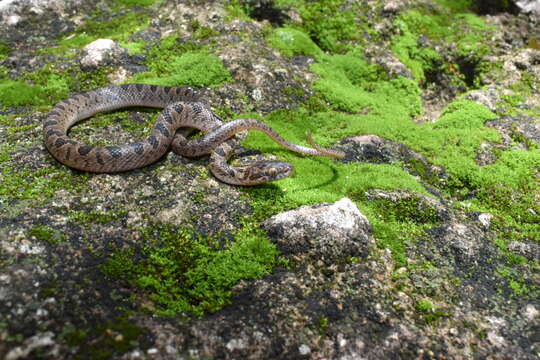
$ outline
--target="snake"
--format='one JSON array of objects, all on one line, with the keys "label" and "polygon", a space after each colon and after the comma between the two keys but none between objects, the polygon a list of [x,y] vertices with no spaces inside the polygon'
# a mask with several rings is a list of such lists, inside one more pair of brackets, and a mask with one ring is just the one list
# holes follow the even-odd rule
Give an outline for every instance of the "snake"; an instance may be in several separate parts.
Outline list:
[{"label": "snake", "polygon": [[[294,144],[281,137],[275,130],[265,123],[256,119],[244,118],[225,122],[212,111],[207,101],[200,96],[198,92],[190,87],[166,86],[143,84],[125,84],[106,87],[74,95],[56,104],[46,116],[43,123],[44,143],[51,155],[61,163],[71,168],[83,171],[97,173],[116,173],[142,168],[159,160],[169,149],[179,155],[190,158],[210,155],[209,168],[213,175],[222,182],[233,185],[250,186],[282,179],[291,175],[294,169],[292,164],[280,161],[258,161],[245,165],[231,166],[228,162],[232,156],[239,153],[241,146],[236,134],[246,130],[256,130],[264,133],[277,143],[292,151],[306,155],[339,158],[345,155],[340,151],[321,147],[314,143],[309,132],[307,140],[311,147]],[[73,125],[98,113],[109,112],[128,107],[146,107],[162,109],[157,118],[149,136],[136,142],[121,145],[95,146],[88,145],[67,135]],[[201,131],[202,137],[188,138],[191,131]]]}]

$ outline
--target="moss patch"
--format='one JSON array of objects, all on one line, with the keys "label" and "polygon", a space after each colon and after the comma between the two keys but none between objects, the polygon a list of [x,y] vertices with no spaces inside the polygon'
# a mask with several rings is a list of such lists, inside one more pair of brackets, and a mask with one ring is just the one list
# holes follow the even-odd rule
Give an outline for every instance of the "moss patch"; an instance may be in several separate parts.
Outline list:
[{"label": "moss patch", "polygon": [[[70,35],[59,40],[57,46],[43,50],[47,53],[61,54],[65,56],[72,57],[76,55],[78,49],[100,38],[106,38],[125,43],[131,43],[129,37],[133,34],[146,28],[151,20],[150,15],[143,9],[139,8],[138,10],[130,10],[123,14],[118,15],[106,20],[100,19],[95,19],[89,20]],[[152,0],[118,0],[129,2],[134,4],[137,2],[149,2]]]},{"label": "moss patch", "polygon": [[365,205],[364,212],[370,219],[380,247],[390,249],[396,262],[396,267],[407,266],[407,247],[414,245],[415,240],[426,236],[426,230],[435,226],[439,223],[437,215],[435,210],[424,205],[417,196],[406,197],[394,202],[393,201],[380,199],[367,202],[363,196],[353,199],[360,202]]},{"label": "moss patch", "polygon": [[422,299],[416,302],[415,307],[416,311],[421,315],[423,319],[426,324],[431,324],[440,319],[451,315],[439,309],[434,303],[427,299]]},{"label": "moss patch", "polygon": [[44,104],[43,95],[43,90],[41,87],[33,86],[21,81],[5,80],[0,81],[0,106],[5,107],[9,106],[32,105]]},{"label": "moss patch", "polygon": [[[449,176],[440,189],[449,196],[463,198],[475,194],[467,204],[471,208],[496,214],[501,227],[509,226],[516,239],[536,239],[538,224],[533,218],[539,211],[534,190],[538,188],[539,153],[536,149],[503,152],[494,164],[482,167],[475,162],[476,152],[483,142],[500,143],[500,135],[483,124],[497,117],[485,107],[471,101],[459,99],[448,105],[437,122],[418,125],[411,119],[422,112],[420,97],[421,91],[416,82],[403,78],[387,79],[381,68],[366,62],[358,52],[354,51],[345,54],[320,55],[311,69],[321,77],[313,86],[319,93],[294,112],[276,111],[264,119],[286,138],[301,144],[306,129],[314,129],[316,141],[324,146],[343,137],[360,134],[373,134],[405,144],[425,156],[433,164],[443,167]],[[303,158],[281,150],[263,135],[254,133],[249,135],[244,145],[278,154],[295,165],[297,176],[278,182],[275,186],[282,190],[271,196],[279,196],[279,201],[274,200],[267,210],[276,211],[310,203],[335,201],[344,196],[355,199],[358,205],[369,217],[380,245],[391,248],[398,264],[405,265],[407,246],[411,245],[411,239],[422,237],[426,228],[435,225],[428,213],[426,220],[393,218],[391,211],[373,208],[373,204],[363,203],[363,193],[370,188],[405,189],[426,193],[422,185],[397,165],[344,164],[328,159]],[[254,198],[266,193],[260,190],[246,189]]]},{"label": "moss patch", "polygon": [[[355,43],[361,42],[364,28],[362,26],[363,22],[358,19],[362,11],[359,5],[342,0],[304,1],[302,0],[276,0],[276,6],[284,10],[293,9],[299,13],[302,23],[291,23],[292,26],[303,29],[310,37],[323,51],[338,52],[343,52],[352,48]],[[328,14],[333,14],[333,16],[328,16]]]},{"label": "moss patch", "polygon": [[[59,189],[74,190],[80,190],[84,185],[88,179],[88,175],[82,174],[73,174],[70,170],[63,167],[49,167],[36,170],[25,168],[16,167],[9,165],[9,154],[6,154],[7,158],[5,162],[0,162],[0,171],[2,172],[0,190],[0,197],[15,199],[44,200],[52,197]],[[10,148],[1,150],[8,152]],[[0,152],[0,159],[3,157]]]},{"label": "moss patch", "polygon": [[132,7],[133,6],[148,6],[153,5],[153,4],[162,2],[162,0],[113,0],[119,5]]},{"label": "moss patch", "polygon": [[52,244],[57,244],[66,241],[66,236],[61,231],[51,228],[47,226],[35,226],[30,231],[30,235],[35,237],[37,240],[46,242]]},{"label": "moss patch", "polygon": [[83,90],[79,87],[84,83],[84,90],[89,90],[90,88],[101,87],[109,81],[104,81],[108,68],[104,68],[94,72],[83,72],[77,67],[60,70],[51,65],[46,65],[41,68],[31,73],[23,75],[20,80],[4,80],[0,81],[0,108],[12,106],[30,105],[51,105],[58,102],[62,99],[67,98],[70,92]]},{"label": "moss patch", "polygon": [[221,61],[217,56],[211,55],[205,52],[187,52],[182,55],[170,58],[168,64],[165,65],[162,72],[149,72],[138,74],[130,80],[130,82],[137,83],[141,82],[150,84],[171,86],[178,85],[190,85],[199,87],[212,86],[218,86],[224,83],[232,80],[230,73],[226,70]]},{"label": "moss patch", "polygon": [[[487,26],[482,18],[464,10],[463,5],[448,9],[444,7],[435,8],[431,7],[423,7],[403,13],[396,20],[396,24],[402,34],[392,41],[392,50],[402,63],[407,66],[415,78],[421,83],[427,82],[434,73],[445,73],[456,85],[466,87],[479,86],[482,78],[482,71],[490,67],[482,64],[484,56],[489,52],[489,47],[483,40],[490,37],[493,29]],[[441,57],[435,47],[449,43],[455,43],[456,46],[453,63]],[[432,42],[431,47],[426,45],[426,36]]]},{"label": "moss patch", "polygon": [[[386,81],[384,73],[380,67],[368,64],[358,52],[351,52],[344,55],[325,56],[317,63],[312,66],[312,70],[322,78],[313,85],[329,103],[332,108],[336,110],[350,113],[369,112],[373,111],[378,113],[387,111],[399,112],[404,116],[412,116],[417,115],[421,112],[420,91],[416,84],[407,78],[399,78]],[[398,105],[400,109],[394,109]]]},{"label": "moss patch", "polygon": [[0,60],[2,60],[7,57],[8,54],[10,53],[12,49],[7,45],[0,42]]},{"label": "moss patch", "polygon": [[283,55],[290,56],[298,55],[317,56],[322,55],[322,51],[303,31],[292,28],[276,28],[268,38],[269,44],[280,51]]},{"label": "moss patch", "polygon": [[241,279],[257,278],[270,272],[276,264],[277,249],[264,236],[261,231],[252,226],[246,226],[234,236],[234,241],[221,242],[208,238],[194,236],[191,231],[181,230],[166,226],[146,228],[142,230],[145,245],[136,257],[133,250],[120,250],[114,253],[101,268],[102,272],[111,278],[122,279],[126,282],[143,290],[147,297],[152,302],[151,309],[161,315],[171,316],[181,313],[189,313],[200,315],[204,312],[217,311],[230,302],[231,288]]}]

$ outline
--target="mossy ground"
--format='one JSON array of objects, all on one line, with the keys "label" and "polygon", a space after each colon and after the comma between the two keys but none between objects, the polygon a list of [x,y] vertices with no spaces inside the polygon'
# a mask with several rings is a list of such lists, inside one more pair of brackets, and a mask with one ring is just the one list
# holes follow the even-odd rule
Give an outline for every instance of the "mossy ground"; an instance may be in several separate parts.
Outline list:
[{"label": "mossy ground", "polygon": [[136,257],[134,249],[116,251],[102,267],[102,271],[113,280],[120,279],[149,293],[149,298],[154,304],[148,309],[161,315],[172,316],[183,313],[201,315],[206,312],[213,312],[220,309],[229,303],[231,294],[230,288],[241,279],[257,278],[270,272],[278,262],[276,258],[278,253],[274,245],[270,244],[259,230],[255,230],[252,226],[246,226],[234,235],[234,241],[221,242],[214,239],[198,236],[189,230],[180,230],[166,226],[142,229],[143,241]]},{"label": "mossy ground", "polygon": [[[291,142],[303,143],[308,129],[313,131],[315,141],[324,146],[331,146],[344,137],[362,134],[374,134],[406,145],[426,157],[430,163],[443,167],[449,176],[437,189],[445,199],[453,200],[457,209],[464,212],[480,211],[494,214],[493,226],[499,233],[496,243],[505,262],[493,276],[503,277],[516,296],[531,294],[532,286],[520,280],[517,265],[538,271],[538,264],[508,252],[509,241],[540,241],[538,196],[540,160],[540,149],[530,142],[527,150],[511,148],[500,152],[492,165],[480,166],[474,160],[482,142],[501,143],[500,134],[484,125],[498,116],[485,107],[459,96],[445,107],[440,117],[433,123],[419,124],[414,120],[423,113],[422,93],[436,73],[449,76],[462,93],[481,86],[484,73],[494,68],[484,60],[491,49],[481,41],[493,31],[480,18],[468,11],[470,1],[451,2],[440,0],[437,8],[420,7],[404,12],[393,21],[398,33],[389,46],[394,54],[408,69],[414,77],[389,77],[383,68],[364,58],[365,34],[377,39],[377,32],[356,16],[361,9],[340,0],[311,1],[281,0],[274,2],[279,9],[296,8],[302,20],[267,31],[267,42],[285,56],[311,56],[316,60],[309,70],[319,77],[313,84],[314,95],[293,110],[276,110],[263,117],[257,114],[241,114],[261,118]],[[426,181],[410,174],[399,164],[345,163],[330,159],[299,156],[282,149],[261,134],[251,133],[243,145],[267,152],[295,165],[295,176],[276,183],[242,190],[251,201],[254,213],[246,217],[233,235],[212,238],[197,235],[190,229],[153,224],[136,230],[142,237],[139,247],[126,249],[119,247],[107,254],[97,254],[102,261],[100,271],[109,279],[141,290],[145,310],[168,316],[186,313],[199,315],[218,310],[230,302],[231,288],[241,279],[251,279],[270,273],[275,265],[282,263],[275,248],[257,228],[259,221],[273,214],[302,205],[336,201],[345,196],[353,199],[373,225],[378,246],[391,249],[396,264],[411,272],[428,270],[409,261],[409,251],[417,239],[425,238],[427,229],[439,222],[428,209],[418,214],[415,200],[393,203],[385,201],[366,201],[365,192],[370,189],[407,190],[430,196]],[[216,87],[232,82],[233,78],[213,51],[212,37],[219,34],[193,21],[194,41],[181,41],[177,33],[163,38],[157,46],[130,37],[150,24],[150,15],[142,8],[155,2],[144,0],[118,0],[122,10],[110,22],[100,21],[98,16],[44,52],[73,58],[81,47],[102,36],[117,40],[133,54],[144,54],[147,71],[136,75],[127,81],[167,85],[186,85]],[[15,80],[7,78],[7,72],[0,66],[0,110],[6,113],[13,107],[26,106],[29,111],[46,110],[71,92],[89,90],[107,85],[110,67],[86,73],[72,61],[69,67],[60,69],[49,63]],[[49,166],[38,168],[16,168],[10,161],[21,147],[9,138],[10,142],[0,145],[1,201],[30,200],[41,205],[53,198],[58,190],[76,193],[86,189],[91,175],[74,172],[50,160]],[[70,214],[70,221],[84,227],[112,222],[125,217],[125,212],[75,212]],[[46,225],[37,225],[28,232],[30,236],[55,246],[68,240],[62,232]],[[432,301],[418,296],[416,311],[428,324],[448,315]],[[12,115],[0,115],[0,122],[8,128],[8,136],[31,132],[35,146],[39,141],[38,131],[32,132],[33,124],[20,124]],[[246,19],[249,7],[233,1],[229,6],[229,17]],[[442,58],[434,47],[447,42],[457,44],[452,59]],[[532,89],[526,85],[505,101],[512,110]],[[131,125],[122,120],[128,131],[139,137],[150,128],[145,124]],[[101,127],[113,125],[120,114],[100,116],[94,123]],[[86,335],[72,329],[63,337],[69,342],[81,343]],[[11,51],[9,46],[0,44],[0,61]],[[318,328],[324,333],[329,321],[322,317]],[[127,340],[137,339],[140,333],[132,328]],[[320,17],[328,8],[340,16]],[[125,10],[124,5],[138,5],[138,11]],[[430,38],[429,46],[421,46],[423,37]]]},{"label": "mossy ground", "polygon": [[130,82],[137,83],[143,83],[168,86],[177,86],[181,84],[199,87],[214,86],[218,86],[226,82],[231,81],[231,77],[228,71],[224,67],[221,61],[216,56],[201,51],[195,52],[190,51],[178,56],[167,59],[166,63],[162,64],[158,61],[149,63],[152,70],[149,72],[141,73],[134,77]]},{"label": "mossy ground", "polygon": [[[495,214],[495,226],[501,233],[502,243],[507,243],[510,239],[540,241],[538,216],[540,209],[537,190],[539,186],[540,150],[534,143],[526,150],[505,150],[492,165],[480,166],[475,162],[476,153],[482,143],[501,143],[500,134],[484,125],[487,121],[495,119],[496,115],[483,106],[459,97],[445,108],[437,122],[418,125],[414,120],[423,111],[421,103],[422,89],[433,73],[448,73],[463,92],[481,86],[483,73],[494,66],[482,66],[490,47],[483,40],[493,30],[469,10],[473,4],[469,1],[447,3],[442,1],[439,8],[422,7],[402,13],[394,22],[402,34],[392,41],[392,52],[411,70],[414,80],[401,77],[387,79],[383,69],[363,60],[361,43],[337,49],[325,46],[317,37],[309,36],[313,30],[311,24],[299,24],[274,30],[268,42],[287,56],[310,55],[317,59],[311,70],[320,76],[314,85],[317,95],[325,100],[325,105],[312,108],[313,102],[308,101],[295,112],[276,111],[263,119],[278,129],[287,138],[300,143],[307,128],[315,131],[315,140],[326,146],[344,137],[364,133],[373,134],[405,144],[425,156],[433,164],[443,167],[450,176],[441,189],[445,195],[462,201],[457,203],[468,211],[483,211]],[[405,240],[420,236],[426,227],[419,226],[414,219],[396,221],[358,195],[370,188],[405,189],[426,193],[423,184],[396,166],[357,164],[341,164],[333,160],[303,158],[288,154],[281,155],[296,166],[298,176],[278,183],[281,209],[322,201],[334,201],[344,196],[356,199],[359,207],[370,218],[380,245],[391,249],[398,264],[405,265],[407,249]],[[441,58],[435,47],[446,42],[456,43],[455,58],[462,62],[451,63]],[[245,145],[273,152],[280,151],[262,135],[252,134]],[[345,12],[340,29],[347,33],[351,25]],[[433,46],[421,45],[420,37],[429,37]],[[318,26],[329,26],[327,33],[337,29],[334,25],[321,22]],[[248,189],[253,195],[268,196],[264,191]],[[302,18],[309,4],[305,4],[299,11]],[[285,8],[293,5],[286,1],[277,3]],[[467,64],[479,69],[473,72],[466,68]],[[342,11],[347,6],[340,2]],[[362,30],[357,25],[356,34]]]}]

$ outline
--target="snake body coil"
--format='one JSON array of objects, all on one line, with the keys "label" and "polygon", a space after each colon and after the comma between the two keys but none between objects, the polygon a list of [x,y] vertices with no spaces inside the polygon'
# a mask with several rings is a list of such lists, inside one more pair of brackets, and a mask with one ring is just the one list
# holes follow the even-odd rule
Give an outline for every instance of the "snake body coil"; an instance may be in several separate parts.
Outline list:
[{"label": "snake body coil", "polygon": [[[223,182],[236,185],[255,185],[284,178],[292,174],[292,165],[279,161],[257,162],[244,166],[231,166],[226,163],[239,147],[233,135],[244,130],[256,130],[264,132],[281,145],[295,152],[316,156],[343,157],[341,152],[319,147],[309,148],[291,143],[283,139],[269,126],[257,120],[251,119],[239,119],[225,123],[211,111],[206,103],[198,98],[197,94],[189,87],[170,87],[141,84],[129,84],[104,88],[76,95],[56,105],[45,119],[43,128],[45,145],[51,154],[60,162],[70,167],[85,171],[100,173],[121,172],[143,167],[157,161],[170,147],[175,153],[188,157],[196,157],[211,153],[210,168],[213,174]],[[74,124],[95,114],[133,106],[163,108],[150,135],[146,139],[132,144],[113,146],[89,146],[70,138],[66,133]],[[200,130],[205,135],[195,139],[186,139],[186,132],[176,131],[183,128]]]}]

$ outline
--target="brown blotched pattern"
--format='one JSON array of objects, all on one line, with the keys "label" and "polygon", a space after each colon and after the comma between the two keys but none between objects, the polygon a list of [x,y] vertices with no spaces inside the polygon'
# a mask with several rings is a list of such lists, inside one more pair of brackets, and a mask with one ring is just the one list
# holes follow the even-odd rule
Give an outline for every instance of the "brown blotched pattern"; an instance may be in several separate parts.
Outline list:
[{"label": "brown blotched pattern", "polygon": [[[283,139],[269,126],[257,120],[251,119],[239,119],[225,123],[209,109],[208,105],[198,99],[198,95],[190,87],[171,87],[141,84],[128,84],[119,86],[104,88],[74,96],[57,104],[47,116],[44,122],[44,139],[46,147],[57,160],[70,167],[85,171],[101,173],[121,172],[143,167],[157,161],[170,147],[175,153],[188,157],[195,157],[211,153],[210,168],[214,175],[223,182],[236,185],[255,185],[284,178],[292,174],[292,165],[284,162],[258,162],[245,166],[230,167],[227,162],[239,144],[231,138],[239,132],[246,130],[258,130],[264,132],[281,145],[295,152],[316,156],[343,157],[342,152],[321,148],[315,145],[315,149],[293,144]],[[150,136],[140,142],[117,146],[89,146],[68,137],[67,132],[74,124],[97,113],[133,106],[155,107],[165,109],[160,113]],[[197,129],[205,133],[203,137],[191,140],[175,132],[180,128],[188,128]]]}]

